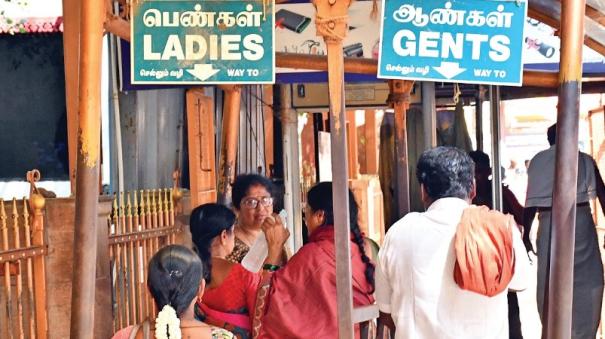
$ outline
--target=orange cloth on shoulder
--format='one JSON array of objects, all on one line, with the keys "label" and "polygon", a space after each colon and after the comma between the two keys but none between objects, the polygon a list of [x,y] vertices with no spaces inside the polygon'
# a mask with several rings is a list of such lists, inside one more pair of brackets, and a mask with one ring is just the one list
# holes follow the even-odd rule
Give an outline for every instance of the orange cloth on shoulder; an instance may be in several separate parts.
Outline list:
[{"label": "orange cloth on shoulder", "polygon": [[463,213],[456,231],[454,243],[456,259],[454,270],[454,279],[460,288],[490,297],[499,294],[507,288],[514,273],[515,260],[513,250],[512,227],[516,227],[513,217],[483,206],[469,206]]}]

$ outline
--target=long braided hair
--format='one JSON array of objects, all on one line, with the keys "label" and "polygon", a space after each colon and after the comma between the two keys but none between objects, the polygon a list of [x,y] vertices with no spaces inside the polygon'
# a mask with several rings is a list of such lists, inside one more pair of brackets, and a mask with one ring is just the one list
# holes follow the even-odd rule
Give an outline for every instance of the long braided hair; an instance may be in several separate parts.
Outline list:
[{"label": "long braided hair", "polygon": [[[333,201],[332,194],[332,182],[321,182],[312,187],[307,194],[307,203],[312,211],[324,211],[324,225],[334,225]],[[365,265],[365,277],[371,288],[370,294],[374,292],[374,276],[375,266],[366,254],[364,246],[365,242],[358,224],[358,208],[354,197],[350,189],[348,190],[349,200],[350,230],[354,241],[357,245],[359,249],[362,261]]]}]

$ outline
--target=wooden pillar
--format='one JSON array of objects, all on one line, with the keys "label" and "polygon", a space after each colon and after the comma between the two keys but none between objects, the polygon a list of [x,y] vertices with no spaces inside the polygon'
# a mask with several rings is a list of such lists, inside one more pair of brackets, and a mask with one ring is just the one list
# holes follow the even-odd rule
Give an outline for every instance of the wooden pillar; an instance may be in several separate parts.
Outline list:
[{"label": "wooden pillar", "polygon": [[502,188],[502,173],[500,157],[500,142],[501,138],[500,127],[500,91],[499,86],[490,86],[489,89],[490,96],[491,130],[491,134],[492,164],[493,162],[492,171],[492,204],[493,208],[502,212],[503,211]]},{"label": "wooden pillar", "polygon": [[[77,288],[73,281],[74,261],[73,253],[70,247],[73,243],[76,230],[74,223],[75,216],[76,197],[69,198],[47,199],[44,209],[44,215],[39,216],[44,219],[44,232],[49,255],[43,260],[46,266],[46,282],[42,281],[46,286],[47,311],[50,328],[47,337],[38,336],[38,338],[59,339],[70,338],[70,313],[72,288]],[[94,307],[94,338],[111,338],[112,330],[111,274],[107,243],[108,231],[107,222],[108,214],[111,208],[111,200],[100,196],[97,220],[99,225],[94,235],[98,248],[96,267],[95,302],[90,306],[90,313]]]},{"label": "wooden pillar", "polygon": [[559,99],[557,119],[557,133],[552,211],[550,265],[550,274],[546,290],[545,307],[546,313],[543,320],[543,338],[571,338],[573,285],[576,216],[576,205],[578,162],[579,103],[581,91],[583,37],[584,31],[585,0],[561,0],[561,56],[559,76]]},{"label": "wooden pillar", "polygon": [[316,182],[320,182],[320,170],[319,149],[319,132],[325,131],[325,125],[323,117],[323,113],[312,113],[313,118],[314,140],[315,172],[315,178]]},{"label": "wooden pillar", "polygon": [[93,339],[95,297],[95,284],[97,245],[98,190],[99,174],[101,102],[101,66],[103,25],[105,13],[105,9],[103,0],[90,0],[81,3],[81,24],[79,90],[79,119],[76,188],[76,204],[74,250],[74,263],[71,316],[71,338],[86,339]]},{"label": "wooden pillar", "polygon": [[349,169],[348,170],[349,179],[357,179],[360,175],[359,171],[358,148],[358,142],[356,122],[356,112],[353,110],[347,110],[346,113],[347,139]]},{"label": "wooden pillar", "polygon": [[65,87],[67,119],[68,150],[69,170],[69,175],[71,186],[71,193],[75,194],[75,182],[78,136],[78,96],[79,66],[80,23],[80,15],[81,1],[75,0],[63,0],[63,20],[64,30],[63,35],[64,57]]},{"label": "wooden pillar", "polygon": [[436,138],[436,107],[435,86],[435,82],[423,81],[421,87],[422,103],[424,143],[423,147],[425,151],[437,145]]},{"label": "wooden pillar", "polygon": [[484,90],[484,86],[479,86],[477,95],[475,99],[475,123],[476,145],[476,150],[483,151],[483,120],[482,122],[483,115],[482,106],[483,108],[484,93],[483,95]]},{"label": "wooden pillar", "polygon": [[231,184],[234,179],[236,168],[235,168],[237,151],[241,98],[241,87],[238,85],[226,85],[221,87],[225,92],[224,98],[223,115],[221,139],[221,151],[219,161],[218,202],[226,205],[231,203]]},{"label": "wooden pillar", "polygon": [[366,168],[366,174],[370,174],[373,175],[378,174],[378,162],[379,164],[378,149],[379,146],[378,141],[378,137],[376,121],[376,110],[365,110],[365,135],[366,141],[365,146]]},{"label": "wooden pillar", "polygon": [[409,178],[407,140],[406,114],[409,106],[409,94],[413,86],[413,81],[393,80],[389,81],[390,91],[388,99],[389,104],[394,108],[395,120],[395,132],[396,164],[395,168],[396,172],[396,184],[397,218],[401,218],[410,211],[410,189]]},{"label": "wooden pillar", "polygon": [[347,150],[344,84],[344,61],[342,41],[348,32],[348,9],[350,5],[350,0],[317,0],[313,2],[316,9],[316,26],[317,34],[323,37],[327,47],[328,75],[328,82],[330,102],[330,126],[333,191],[333,202],[335,230],[337,311],[339,332],[337,336],[341,339],[349,339],[354,337],[351,275],[349,215]]},{"label": "wooden pillar", "polygon": [[293,236],[289,239],[288,244],[293,251],[297,251],[303,245],[302,238],[302,222],[301,199],[300,170],[299,153],[298,114],[291,106],[291,85],[280,85],[280,104],[281,102],[280,112],[282,131],[284,178],[284,207],[288,215],[287,222],[287,226]]},{"label": "wooden pillar", "polygon": [[301,173],[301,198],[304,198],[309,189],[317,182],[316,175],[316,154],[315,143],[316,133],[313,118],[313,113],[306,113],[306,122],[300,134],[300,147],[301,167],[300,165]]},{"label": "wooden pillar", "polygon": [[112,306],[112,283],[111,264],[109,250],[109,230],[106,225],[111,209],[111,203],[113,199],[109,196],[101,196],[99,199],[99,204],[97,220],[98,225],[97,229],[96,238],[98,248],[97,253],[96,268],[95,299],[94,338],[110,338],[112,335],[112,326],[107,326],[113,322]]}]

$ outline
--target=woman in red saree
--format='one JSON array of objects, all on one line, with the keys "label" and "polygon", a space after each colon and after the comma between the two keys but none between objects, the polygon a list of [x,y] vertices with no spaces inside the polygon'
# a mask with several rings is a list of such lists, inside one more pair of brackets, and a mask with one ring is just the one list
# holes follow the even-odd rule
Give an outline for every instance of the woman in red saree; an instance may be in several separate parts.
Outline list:
[{"label": "woman in red saree", "polygon": [[[227,261],[226,256],[233,251],[235,236],[233,226],[235,222],[235,214],[222,204],[205,204],[193,209],[190,219],[190,226],[193,242],[202,261],[206,265],[205,269],[206,291],[202,299],[197,300],[196,316],[204,322],[227,329],[233,333],[237,338],[244,339],[250,338],[251,326],[251,317],[254,310],[257,289],[261,278],[260,273],[252,273],[243,268],[240,264]],[[282,249],[285,240],[277,244]]]},{"label": "woman in red saree", "polygon": [[[254,338],[336,338],[338,333],[337,316],[334,223],[331,182],[324,182],[316,185],[308,192],[305,210],[305,222],[309,231],[309,242],[298,251],[282,269],[273,264],[279,262],[281,247],[269,245],[269,254],[263,272],[263,279],[259,290],[254,318],[253,332]],[[357,307],[371,304],[375,301],[372,296],[374,289],[374,266],[366,255],[363,247],[364,241],[357,223],[357,206],[351,192],[349,190],[352,270],[353,305]],[[283,227],[278,218],[268,219],[262,224],[268,242],[277,243],[273,238],[280,238]],[[359,337],[359,326],[355,325],[356,337]]]}]

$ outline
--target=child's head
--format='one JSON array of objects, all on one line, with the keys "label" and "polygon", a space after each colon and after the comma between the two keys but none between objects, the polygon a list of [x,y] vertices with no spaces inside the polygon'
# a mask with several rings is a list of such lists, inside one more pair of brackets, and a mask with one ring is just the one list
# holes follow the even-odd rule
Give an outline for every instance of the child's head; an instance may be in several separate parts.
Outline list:
[{"label": "child's head", "polygon": [[158,310],[162,310],[167,305],[171,306],[179,317],[181,316],[203,291],[204,287],[203,274],[203,266],[199,256],[190,249],[179,245],[170,245],[161,249],[153,256],[149,262],[148,277],[148,287],[151,294],[155,301]]}]

